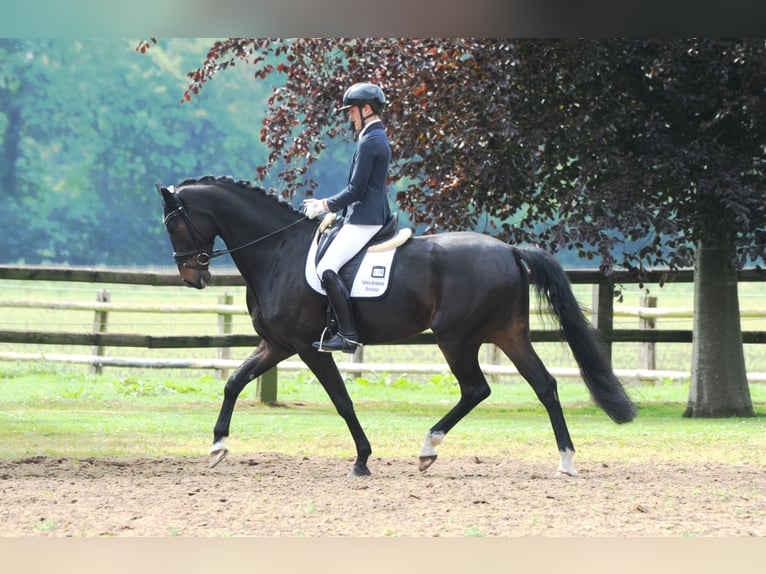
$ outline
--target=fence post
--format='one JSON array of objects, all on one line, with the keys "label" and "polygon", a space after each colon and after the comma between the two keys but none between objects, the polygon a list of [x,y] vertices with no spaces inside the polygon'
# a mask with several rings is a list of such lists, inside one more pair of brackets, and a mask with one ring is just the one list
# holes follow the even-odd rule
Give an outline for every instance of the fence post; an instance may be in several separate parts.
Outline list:
[{"label": "fence post", "polygon": [[262,375],[257,379],[256,398],[263,403],[275,403],[277,400],[278,374],[277,367],[274,367]]},{"label": "fence post", "polygon": [[[639,343],[639,369],[655,370],[656,364],[655,343],[651,342]],[[657,308],[657,296],[640,297],[640,304],[641,308]],[[656,325],[656,318],[645,318],[641,317],[639,321],[639,325],[641,329],[654,329]]]},{"label": "fence post", "polygon": [[592,322],[593,326],[597,331],[604,351],[608,359],[611,360],[612,354],[612,349],[611,334],[613,327],[613,299],[614,301],[613,286],[607,281],[601,280],[594,284],[592,290]]},{"label": "fence post", "polygon": [[[495,345],[490,343],[490,344],[485,345],[485,349],[486,363],[489,365],[498,365],[500,362],[500,352],[499,348]],[[490,383],[498,383],[500,379],[499,375],[492,374],[488,376]]]},{"label": "fence post", "polygon": [[[96,310],[94,315],[93,330],[94,333],[104,333],[107,331],[108,315],[108,311],[104,310]],[[97,294],[96,301],[106,303],[110,302],[110,294],[107,290],[103,290]],[[105,346],[92,346],[92,352],[94,356],[104,356],[105,352]],[[101,374],[103,370],[103,365],[93,363],[90,367],[90,372],[96,374]]]},{"label": "fence post", "polygon": [[[231,314],[218,313],[218,326],[219,334],[232,334],[233,317]],[[218,301],[220,305],[233,305],[233,296],[226,291],[224,295],[219,296]],[[218,350],[217,355],[219,359],[230,359],[231,355],[231,350],[227,347],[223,348],[219,347]],[[216,377],[223,380],[228,378],[229,369],[222,368],[220,369],[216,369]]]},{"label": "fence post", "polygon": [[[354,351],[353,355],[350,355],[349,360],[350,363],[364,363],[364,358],[363,345],[358,345]],[[363,373],[360,371],[350,371],[349,374],[352,379],[361,378]]]}]

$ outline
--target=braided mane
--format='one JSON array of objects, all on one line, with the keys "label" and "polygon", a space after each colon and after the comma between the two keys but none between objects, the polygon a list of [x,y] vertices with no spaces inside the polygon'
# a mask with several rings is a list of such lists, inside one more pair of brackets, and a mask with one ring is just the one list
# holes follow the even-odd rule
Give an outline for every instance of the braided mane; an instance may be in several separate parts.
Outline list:
[{"label": "braided mane", "polygon": [[219,176],[205,175],[198,179],[192,178],[188,178],[179,183],[177,187],[191,186],[200,184],[205,185],[213,184],[248,191],[256,192],[269,200],[274,202],[282,208],[288,210],[292,213],[301,214],[291,204],[283,200],[276,194],[267,192],[265,189],[254,185],[248,180],[236,180],[230,176]]}]

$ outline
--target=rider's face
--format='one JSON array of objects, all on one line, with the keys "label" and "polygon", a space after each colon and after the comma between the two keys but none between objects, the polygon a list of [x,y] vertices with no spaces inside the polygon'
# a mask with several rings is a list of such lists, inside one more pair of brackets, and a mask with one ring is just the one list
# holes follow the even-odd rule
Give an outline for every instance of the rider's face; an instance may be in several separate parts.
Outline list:
[{"label": "rider's face", "polygon": [[362,126],[362,120],[360,112],[360,108],[357,106],[352,106],[349,110],[349,118],[353,124],[356,130],[361,130]]}]

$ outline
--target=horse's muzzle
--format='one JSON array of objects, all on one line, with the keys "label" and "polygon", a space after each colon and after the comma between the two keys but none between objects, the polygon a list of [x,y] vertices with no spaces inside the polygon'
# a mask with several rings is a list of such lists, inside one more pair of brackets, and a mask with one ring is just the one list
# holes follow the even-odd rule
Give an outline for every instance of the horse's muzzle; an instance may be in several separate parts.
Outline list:
[{"label": "horse's muzzle", "polygon": [[197,289],[204,289],[211,280],[211,273],[206,269],[196,269],[180,266],[179,269],[182,281],[184,285]]}]

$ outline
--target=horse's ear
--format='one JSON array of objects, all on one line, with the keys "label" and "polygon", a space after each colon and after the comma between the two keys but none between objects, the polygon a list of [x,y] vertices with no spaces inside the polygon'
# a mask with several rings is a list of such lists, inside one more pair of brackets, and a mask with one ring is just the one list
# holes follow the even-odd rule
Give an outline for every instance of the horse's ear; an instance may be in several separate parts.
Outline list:
[{"label": "horse's ear", "polygon": [[173,202],[173,197],[172,193],[168,188],[164,187],[157,183],[155,185],[157,190],[163,198],[164,201],[169,204]]}]

